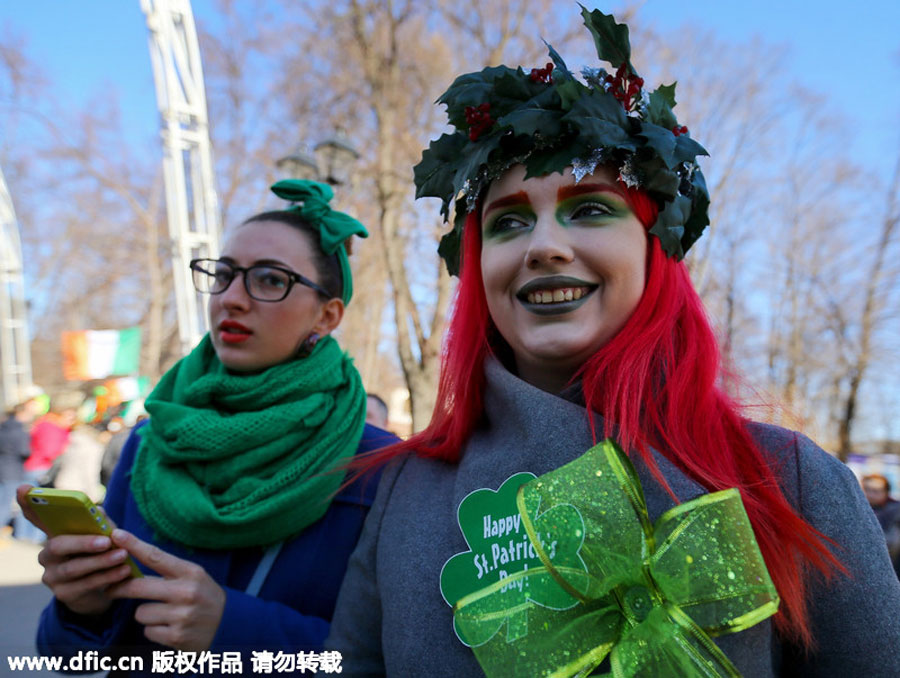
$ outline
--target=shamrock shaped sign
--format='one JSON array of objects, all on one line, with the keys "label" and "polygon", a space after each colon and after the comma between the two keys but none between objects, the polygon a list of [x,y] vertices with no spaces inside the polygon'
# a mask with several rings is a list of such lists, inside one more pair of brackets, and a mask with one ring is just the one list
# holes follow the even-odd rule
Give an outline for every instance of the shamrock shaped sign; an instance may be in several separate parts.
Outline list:
[{"label": "shamrock shaped sign", "polygon": [[[485,488],[473,491],[464,498],[458,507],[458,522],[470,550],[455,555],[446,562],[440,575],[440,588],[445,601],[452,607],[465,600],[471,616],[462,625],[459,615],[454,615],[454,629],[461,642],[472,647],[487,643],[506,624],[506,641],[512,642],[527,635],[529,609],[536,605],[555,610],[566,610],[579,602],[556,583],[536,551],[516,505],[517,494],[520,487],[536,477],[523,471],[508,478],[497,491]],[[584,522],[578,510],[572,505],[559,504],[540,514],[540,495],[531,495],[526,507],[531,518],[533,535],[553,565],[568,571],[586,572],[586,567],[579,553],[584,537]],[[487,590],[498,595],[485,596],[474,602],[470,595]]]}]

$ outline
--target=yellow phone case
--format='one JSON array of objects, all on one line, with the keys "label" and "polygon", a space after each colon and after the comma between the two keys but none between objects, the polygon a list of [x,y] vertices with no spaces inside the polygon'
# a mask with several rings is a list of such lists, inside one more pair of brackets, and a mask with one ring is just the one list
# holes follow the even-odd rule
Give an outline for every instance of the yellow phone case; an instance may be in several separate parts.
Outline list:
[{"label": "yellow phone case", "polygon": [[[52,536],[69,534],[76,535],[86,535],[93,534],[107,536],[111,535],[112,529],[103,512],[82,491],[47,488],[32,488],[26,495],[28,502]],[[125,561],[130,567],[135,578],[144,576],[130,556]]]}]

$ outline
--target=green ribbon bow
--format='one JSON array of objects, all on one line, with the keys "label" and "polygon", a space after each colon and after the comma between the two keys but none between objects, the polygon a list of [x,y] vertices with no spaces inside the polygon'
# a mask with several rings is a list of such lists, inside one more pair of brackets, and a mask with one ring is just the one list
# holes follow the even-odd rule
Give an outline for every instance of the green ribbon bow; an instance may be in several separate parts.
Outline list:
[{"label": "green ribbon bow", "polygon": [[[499,630],[499,621],[527,613],[527,634],[498,633],[472,649],[487,676],[585,676],[609,656],[613,677],[661,678],[671,676],[706,678],[741,675],[710,637],[747,629],[777,612],[778,596],[762,558],[737,488],[706,495],[668,510],[651,526],[640,482],[629,460],[615,443],[606,439],[577,460],[519,487],[517,505],[524,527],[544,566],[520,571],[456,601],[454,608],[455,622],[464,636],[485,638],[485,629]],[[554,506],[575,506],[582,517],[554,527],[555,531],[584,530],[580,555],[586,567],[552,563],[533,526]],[[578,603],[565,610],[549,609],[529,600],[510,608],[500,591],[519,579],[549,575]],[[576,513],[555,511],[560,517]]]},{"label": "green ribbon bow", "polygon": [[346,306],[352,297],[352,275],[344,243],[347,238],[354,234],[364,238],[369,235],[362,223],[347,214],[332,209],[329,204],[334,195],[332,188],[326,184],[309,180],[288,179],[277,182],[271,186],[271,190],[279,197],[297,204],[288,209],[298,212],[303,219],[319,229],[321,249],[328,255],[337,254],[341,271],[343,287],[343,301]]}]

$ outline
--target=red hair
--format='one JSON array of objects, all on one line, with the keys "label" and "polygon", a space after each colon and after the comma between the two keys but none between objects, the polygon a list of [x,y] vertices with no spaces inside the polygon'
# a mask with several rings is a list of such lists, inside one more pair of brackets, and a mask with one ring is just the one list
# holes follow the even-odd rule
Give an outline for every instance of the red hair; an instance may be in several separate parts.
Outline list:
[{"label": "red hair", "polygon": [[[781,490],[774,470],[779,464],[755,443],[735,402],[720,388],[719,348],[713,331],[684,264],[666,256],[657,238],[648,236],[646,288],[635,310],[617,335],[582,366],[577,375],[582,381],[585,402],[604,417],[603,437],[614,436],[624,449],[640,455],[664,487],[668,488],[648,448],[655,447],[691,478],[710,491],[738,487],[763,556],[782,602],[774,621],[778,633],[808,648],[813,645],[806,604],[810,566],[826,576],[842,567],[826,546],[827,540],[795,511]],[[483,413],[484,358],[504,345],[489,316],[480,267],[481,241],[480,209],[469,214],[464,228],[461,276],[445,339],[436,403],[432,419],[425,430],[368,458],[363,465],[370,468],[405,452],[455,463]],[[653,225],[658,207],[644,192],[621,186],[624,196],[646,229]]]}]

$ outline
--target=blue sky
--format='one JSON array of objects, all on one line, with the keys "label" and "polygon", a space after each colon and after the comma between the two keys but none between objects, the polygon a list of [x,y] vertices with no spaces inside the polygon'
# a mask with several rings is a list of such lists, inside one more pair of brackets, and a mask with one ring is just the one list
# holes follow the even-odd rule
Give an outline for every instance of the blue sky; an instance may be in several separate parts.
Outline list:
[{"label": "blue sky", "polygon": [[[832,109],[849,119],[855,133],[848,140],[864,164],[889,169],[882,150],[887,145],[896,149],[900,139],[900,1],[870,0],[852,4],[835,0],[820,0],[814,4],[804,0],[725,2],[721,0],[646,0],[639,8],[640,17],[663,28],[689,22],[710,28],[723,39],[744,42],[754,36],[789,47],[787,70],[798,81],[831,98]],[[0,38],[11,33],[25,39],[29,53],[57,88],[57,97],[82,102],[112,87],[122,102],[126,127],[139,143],[155,137],[158,125],[145,22],[138,0],[92,0],[83,4],[64,0],[0,1]],[[198,23],[214,16],[214,0],[193,0],[192,5]],[[606,7],[614,11],[619,3],[611,3]]]}]

